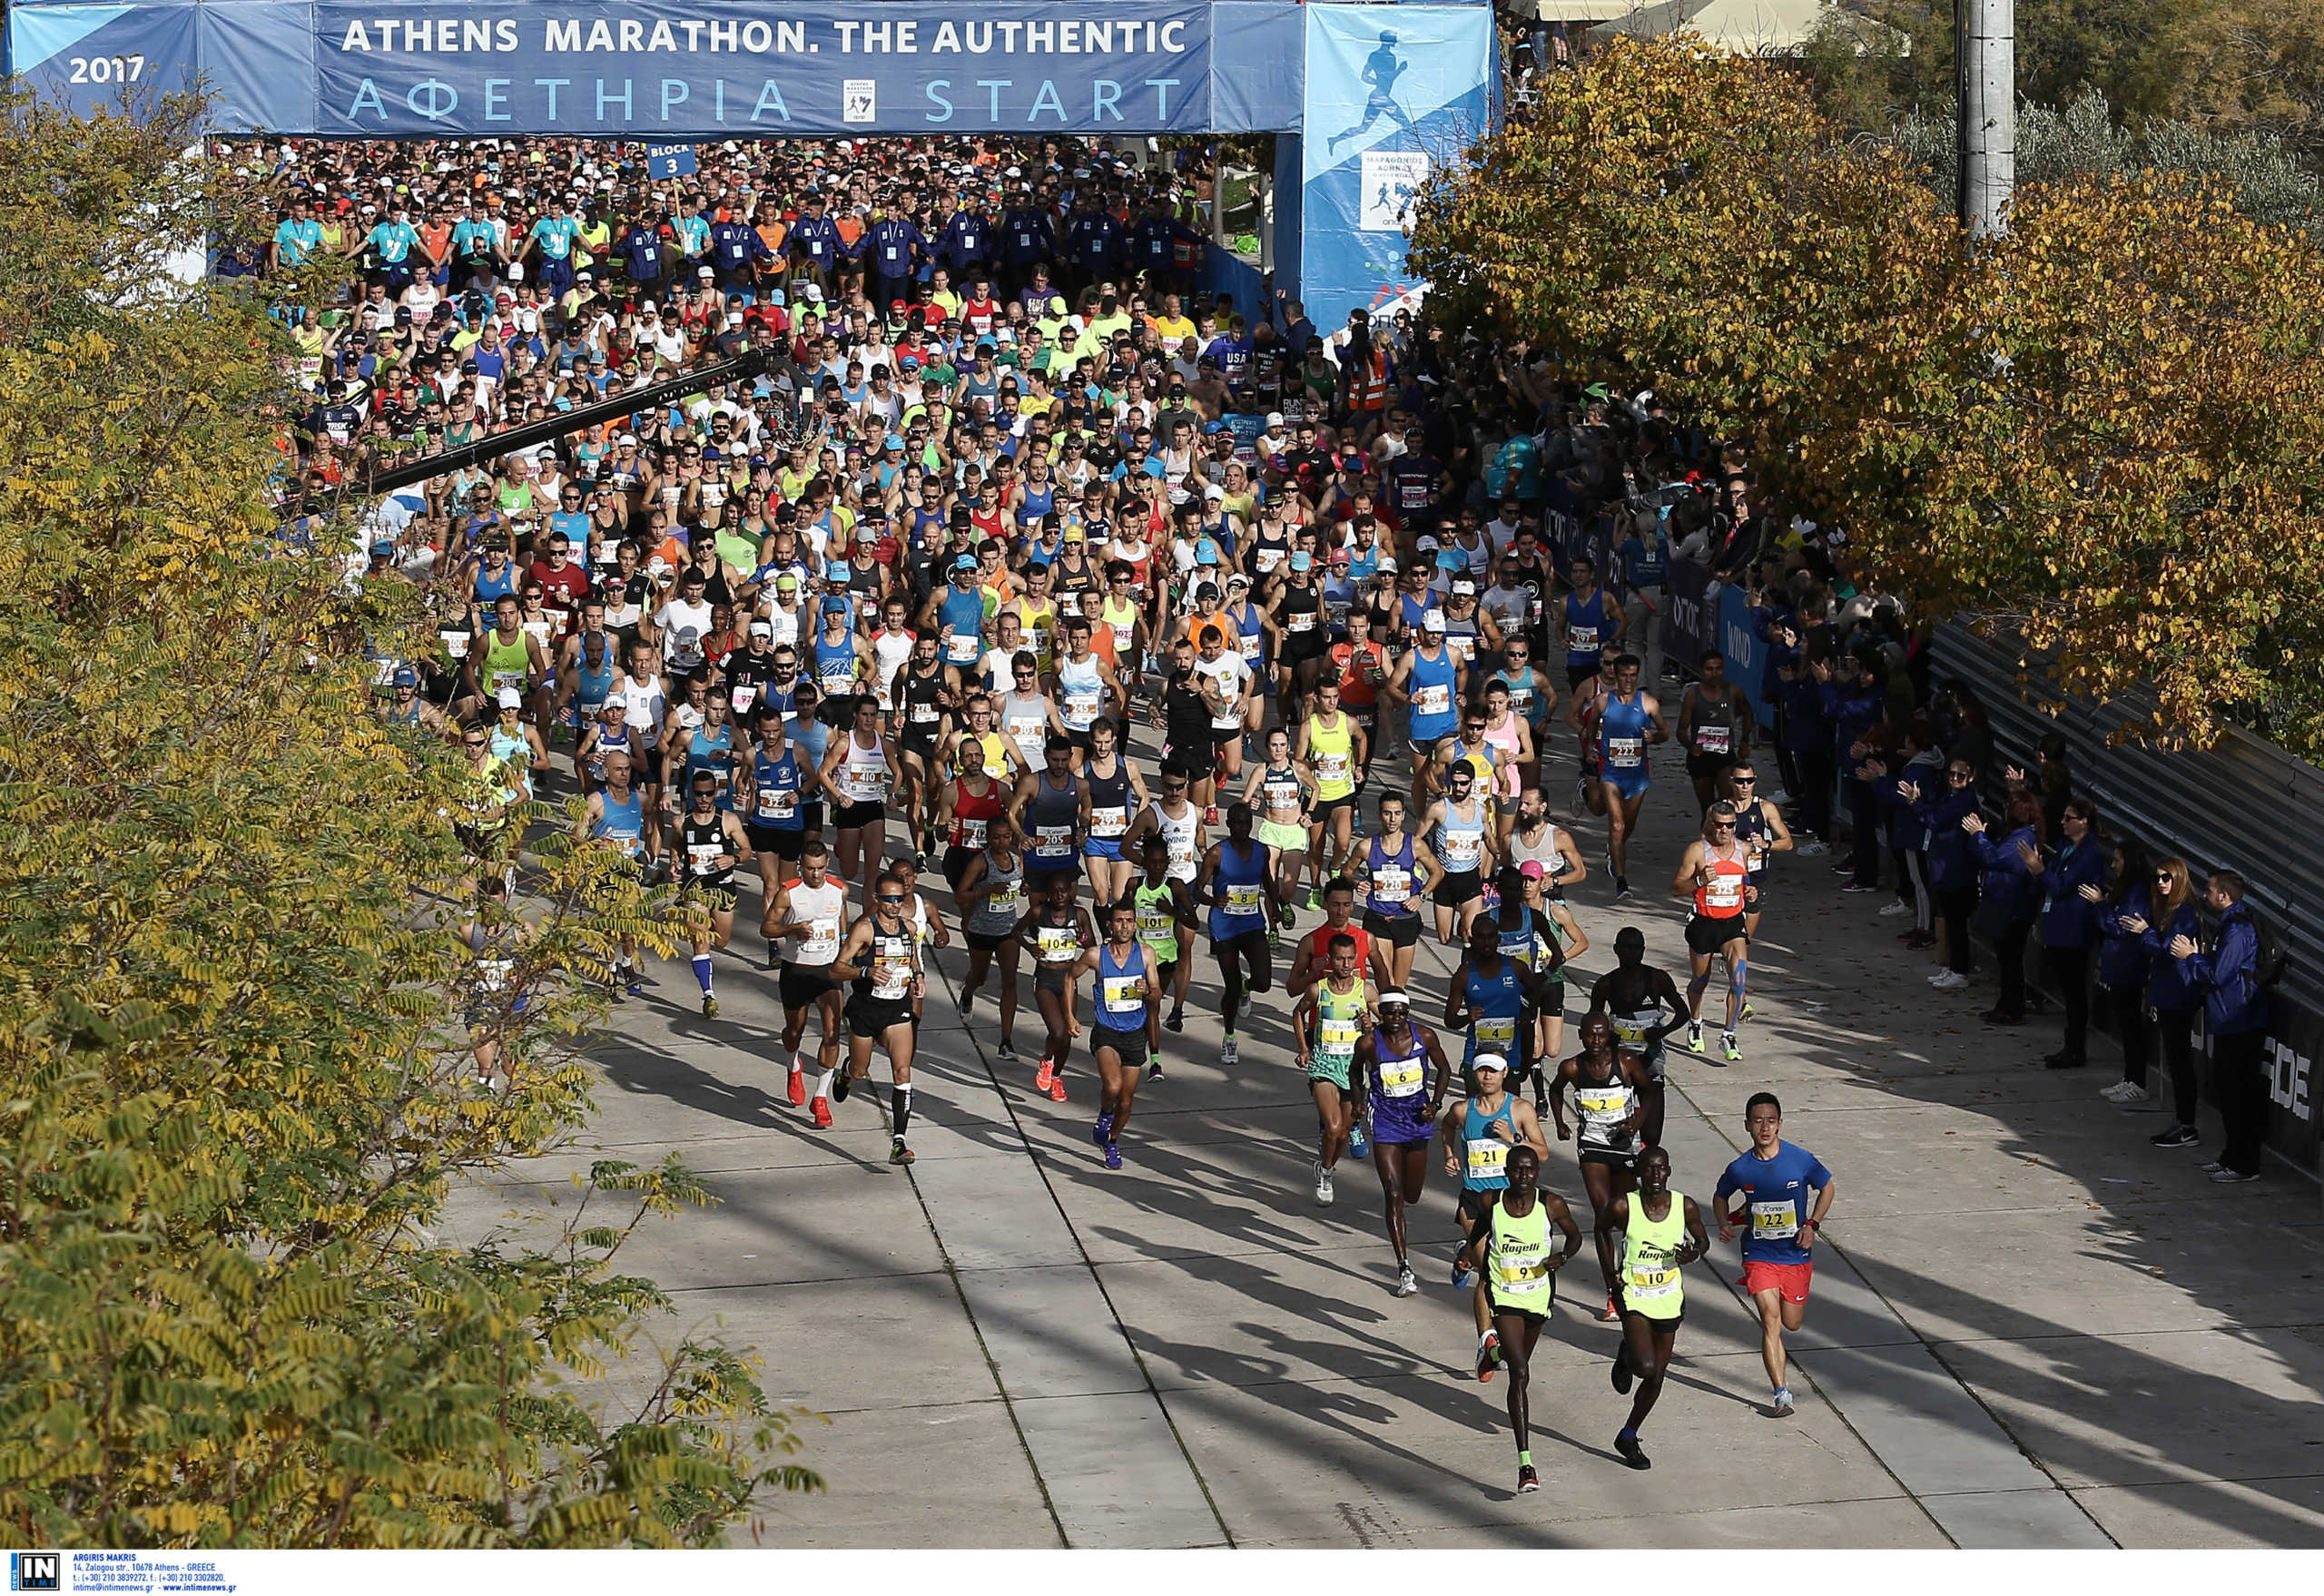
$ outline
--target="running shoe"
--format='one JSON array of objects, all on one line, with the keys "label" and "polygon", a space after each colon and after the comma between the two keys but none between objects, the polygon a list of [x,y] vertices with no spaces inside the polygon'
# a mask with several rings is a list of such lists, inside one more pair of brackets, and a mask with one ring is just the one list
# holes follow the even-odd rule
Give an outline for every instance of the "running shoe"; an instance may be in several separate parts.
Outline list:
[{"label": "running shoe", "polygon": [[628,977],[625,989],[627,997],[643,997],[645,991],[645,985],[642,972],[633,968]]},{"label": "running shoe", "polygon": [[1092,1144],[1102,1147],[1112,1139],[1113,1119],[1110,1114],[1100,1113],[1097,1118],[1091,1135]]},{"label": "running shoe", "polygon": [[1053,1074],[1047,1090],[1051,1101],[1060,1103],[1066,1102],[1068,1098],[1068,1089],[1061,1075]]},{"label": "running shoe", "polygon": [[701,1012],[704,1018],[717,1018],[719,1011],[718,1001],[714,995],[705,993],[702,998]]},{"label": "running shoe", "polygon": [[915,870],[922,872],[926,871],[928,863],[928,856],[925,851],[916,851],[914,856]]},{"label": "running shoe", "polygon": [[1726,1061],[1731,1063],[1740,1061],[1742,1057],[1736,1033],[1730,1030],[1722,1033],[1721,1045],[1723,1055]]},{"label": "running shoe", "polygon": [[1282,932],[1279,926],[1270,926],[1267,934],[1268,944],[1271,951],[1279,951],[1282,946]]},{"label": "running shoe", "polygon": [[1613,1297],[1610,1293],[1604,1305],[1597,1317],[1600,1323],[1619,1321],[1620,1312]]},{"label": "running shoe", "polygon": [[1149,1081],[1157,1081],[1165,1079],[1163,1062],[1158,1058],[1150,1061],[1147,1077]]},{"label": "running shoe", "polygon": [[1318,1160],[1314,1166],[1315,1177],[1315,1198],[1318,1207],[1330,1207],[1334,1200],[1333,1174]]},{"label": "running shoe", "polygon": [[2246,1172],[2223,1167],[2211,1173],[2210,1179],[2215,1184],[2235,1184],[2250,1182],[2260,1178],[2260,1173],[2256,1170]]},{"label": "running shoe", "polygon": [[1477,1355],[1477,1378],[1482,1383],[1490,1383],[1500,1360],[1499,1340],[1496,1331],[1488,1330],[1481,1340]]},{"label": "running shoe", "polygon": [[2199,1171],[2208,1176],[2226,1167],[2221,1160],[2214,1159],[2206,1161],[2197,1166]]},{"label": "running shoe", "polygon": [[1323,907],[1321,890],[1311,886],[1307,894],[1306,907],[1311,910],[1320,911]]},{"label": "running shoe", "polygon": [[1830,850],[1827,844],[1821,841],[1811,837],[1799,843],[1797,851],[1803,854],[1819,856],[1828,854]]},{"label": "running shoe", "polygon": [[1644,1471],[1651,1468],[1650,1461],[1644,1453],[1638,1438],[1629,1435],[1620,1435],[1614,1441],[1615,1449],[1628,1466],[1635,1470]]},{"label": "running shoe", "polygon": [[842,1069],[837,1075],[832,1094],[837,1101],[844,1102],[848,1098],[852,1089],[852,1078],[845,1069]]},{"label": "running shoe", "polygon": [[1634,1376],[1629,1357],[1627,1340],[1616,1353],[1610,1374],[1610,1381],[1613,1390],[1619,1394],[1628,1394],[1633,1384]]},{"label": "running shoe", "polygon": [[2100,1095],[2107,1100],[2122,1105],[2150,1101],[2152,1094],[2146,1089],[2129,1080],[2121,1080],[2102,1090]]},{"label": "running shoe", "polygon": [[1866,884],[1851,881],[1841,888],[1842,892],[1847,894],[1856,894],[1869,892],[1876,892],[1881,890],[1876,884]]},{"label": "running shoe", "polygon": [[1223,1065],[1233,1066],[1239,1063],[1239,1039],[1233,1032],[1224,1035],[1221,1045],[1220,1061]]},{"label": "running shoe", "polygon": [[1400,1264],[1397,1281],[1393,1295],[1400,1298],[1416,1295],[1420,1288],[1415,1273],[1409,1263]]},{"label": "running shoe", "polygon": [[1020,1061],[1010,1039],[1003,1037],[999,1042],[996,1049],[996,1059],[1000,1062],[1013,1064]]},{"label": "running shoe", "polygon": [[1791,1416],[1795,1411],[1792,1394],[1787,1384],[1777,1389],[1772,1395],[1769,1417]]},{"label": "running shoe", "polygon": [[1360,1158],[1370,1157],[1370,1138],[1361,1119],[1352,1123],[1347,1148],[1352,1155]]},{"label": "running shoe", "polygon": [[1041,1059],[1035,1083],[1037,1091],[1047,1092],[1055,1079],[1053,1065],[1050,1058],[1045,1053]]},{"label": "running shoe", "polygon": [[1756,1018],[1756,1010],[1754,1004],[1747,1000],[1742,1005],[1738,1013],[1738,1018],[1743,1020],[1748,1020]]},{"label": "running shoe", "polygon": [[1538,1493],[1540,1485],[1535,1467],[1531,1464],[1521,1464],[1519,1471],[1519,1479],[1517,1488],[1518,1493]]},{"label": "running shoe", "polygon": [[956,997],[956,1007],[958,1011],[964,1020],[970,1018],[973,1011],[974,991],[963,989]]},{"label": "running shoe", "polygon": [[1942,990],[1959,990],[1971,985],[1969,976],[1957,971],[1948,970],[1931,983]]},{"label": "running shoe", "polygon": [[1616,886],[1614,896],[1616,901],[1627,901],[1634,894],[1626,876],[1618,875],[1615,879]]},{"label": "running shoe", "polygon": [[834,1124],[827,1099],[822,1097],[816,1097],[812,1103],[812,1124],[819,1129],[831,1129]]},{"label": "running shoe", "polygon": [[807,1099],[806,1081],[803,1070],[795,1066],[789,1071],[787,1092],[788,1101],[793,1106],[803,1106]]},{"label": "running shoe", "polygon": [[1183,1032],[1184,1028],[1183,1010],[1175,1010],[1164,1021],[1165,1029],[1174,1033]]},{"label": "running shoe", "polygon": [[2200,1134],[2194,1128],[2175,1122],[2150,1138],[2151,1145],[2164,1148],[2200,1145]]},{"label": "running shoe", "polygon": [[901,1138],[896,1138],[891,1143],[891,1148],[889,1160],[891,1165],[909,1166],[916,1161],[916,1157]]},{"label": "running shoe", "polygon": [[1472,1291],[1482,1276],[1473,1269],[1464,1270],[1461,1266],[1459,1255],[1456,1251],[1450,1276],[1451,1282],[1457,1290]]},{"label": "running shoe", "polygon": [[1687,1028],[1687,1033],[1684,1045],[1688,1051],[1699,1055],[1704,1052],[1702,1026],[1699,1020],[1690,1020]]},{"label": "running shoe", "polygon": [[1893,917],[1914,912],[1914,907],[1902,901],[1892,901],[1878,911],[1880,917]]},{"label": "running shoe", "polygon": [[1110,1170],[1119,1170],[1123,1166],[1123,1159],[1117,1145],[1108,1141],[1104,1149],[1104,1166]]}]

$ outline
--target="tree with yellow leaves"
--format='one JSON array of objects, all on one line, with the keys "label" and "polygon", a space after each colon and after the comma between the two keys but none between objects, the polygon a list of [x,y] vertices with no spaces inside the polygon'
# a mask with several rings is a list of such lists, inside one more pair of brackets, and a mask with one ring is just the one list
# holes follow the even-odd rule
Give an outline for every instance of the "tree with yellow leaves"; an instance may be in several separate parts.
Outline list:
[{"label": "tree with yellow leaves", "polygon": [[1957,616],[2021,640],[2038,692],[2103,696],[2152,682],[2163,708],[2149,730],[2165,739],[2205,741],[2225,715],[2258,720],[2296,752],[2324,754],[2324,694],[2311,666],[2324,583],[2324,312],[2318,251],[2306,234],[2239,214],[2231,190],[2191,177],[2138,173],[2021,188],[2006,234],[1972,248],[1901,155],[1852,146],[1780,69],[1667,39],[1619,42],[1542,85],[1540,110],[1499,132],[1423,195],[1412,246],[1414,270],[1437,279],[1430,312],[1450,325],[1558,350],[1564,373],[1646,388],[1718,436],[1748,443],[1763,485],[1827,524],[1845,524],[1858,572],[1928,616]]},{"label": "tree with yellow leaves", "polygon": [[[372,710],[373,651],[401,652],[422,619],[399,584],[350,590],[347,526],[323,519],[316,547],[282,537],[271,491],[288,341],[231,284],[171,285],[163,260],[179,241],[247,224],[182,162],[199,107],[173,101],[142,117],[70,122],[10,99],[0,141],[0,206],[18,243],[0,281],[0,1516],[19,1543],[138,1546],[669,1545],[715,1542],[759,1491],[814,1486],[741,1352],[682,1338],[621,1414],[601,1412],[583,1382],[634,1352],[667,1302],[614,1262],[637,1220],[708,1200],[682,1167],[596,1166],[563,1233],[534,1245],[446,1246],[430,1234],[450,1187],[552,1146],[584,1119],[591,1079],[575,1049],[596,1020],[608,949],[624,934],[666,951],[682,931],[675,911],[594,850],[547,847],[521,931],[510,910],[456,896],[464,866],[442,818],[466,779],[448,749],[386,729]],[[505,1089],[478,1091],[470,1030],[497,1043]]]}]

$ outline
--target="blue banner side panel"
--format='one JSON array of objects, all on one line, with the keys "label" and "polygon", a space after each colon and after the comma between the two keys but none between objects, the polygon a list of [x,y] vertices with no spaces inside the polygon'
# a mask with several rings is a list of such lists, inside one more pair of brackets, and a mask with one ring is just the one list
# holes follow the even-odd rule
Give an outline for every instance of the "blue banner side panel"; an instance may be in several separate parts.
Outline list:
[{"label": "blue banner side panel", "polygon": [[1492,110],[1494,47],[1492,9],[1482,5],[1307,5],[1299,275],[1308,316],[1327,334],[1344,325],[1350,309],[1387,305],[1419,286],[1405,275],[1407,209],[1433,165],[1452,163],[1488,131]]},{"label": "blue banner side panel", "polygon": [[278,0],[206,0],[201,8],[198,48],[201,68],[219,99],[212,112],[212,127],[220,133],[301,130],[316,125],[316,38],[310,5],[286,5]]},{"label": "blue banner side panel", "polygon": [[1274,204],[1275,317],[1279,323],[1285,320],[1281,309],[1285,302],[1303,298],[1303,138],[1287,133],[1276,140],[1276,163],[1273,191]]},{"label": "blue banner side panel", "polygon": [[1305,27],[1302,7],[1275,0],[1224,0],[1213,6],[1213,89],[1211,133],[1297,132],[1304,87]]}]

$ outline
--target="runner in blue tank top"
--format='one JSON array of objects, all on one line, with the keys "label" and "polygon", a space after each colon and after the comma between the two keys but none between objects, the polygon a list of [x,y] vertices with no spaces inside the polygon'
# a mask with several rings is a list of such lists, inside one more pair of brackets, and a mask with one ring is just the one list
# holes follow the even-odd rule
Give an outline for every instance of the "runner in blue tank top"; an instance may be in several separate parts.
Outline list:
[{"label": "runner in blue tank top", "polygon": [[1239,1061],[1239,1041],[1235,1030],[1237,1011],[1246,990],[1245,969],[1248,970],[1248,990],[1265,994],[1272,987],[1271,956],[1266,933],[1282,907],[1276,888],[1274,848],[1253,839],[1254,812],[1247,803],[1236,802],[1227,812],[1228,837],[1212,844],[1206,853],[1192,896],[1197,903],[1210,903],[1209,931],[1214,956],[1221,970],[1224,1032],[1220,1062],[1232,1067]]},{"label": "runner in blue tank top", "polygon": [[1541,976],[1500,952],[1500,934],[1495,917],[1482,915],[1472,924],[1466,957],[1450,980],[1444,1016],[1446,1027],[1468,1032],[1463,1068],[1473,1069],[1476,1059],[1490,1054],[1502,1056],[1514,1079],[1521,1080],[1526,1073],[1531,1040],[1528,1028],[1521,1023],[1525,1004],[1541,1000]]},{"label": "runner in blue tank top", "polygon": [[1091,1135],[1109,1169],[1123,1167],[1118,1142],[1131,1113],[1144,1062],[1159,1046],[1161,979],[1154,955],[1137,935],[1136,901],[1127,897],[1100,910],[1104,929],[1101,945],[1086,952],[1071,983],[1085,970],[1096,973],[1090,1048],[1102,1077],[1099,1112]]},{"label": "runner in blue tank top", "polygon": [[1408,997],[1398,990],[1382,990],[1376,999],[1381,1023],[1359,1041],[1356,1066],[1361,1108],[1368,1119],[1374,1160],[1385,1197],[1385,1223],[1399,1272],[1394,1295],[1408,1297],[1420,1288],[1409,1259],[1406,1212],[1422,1199],[1426,1179],[1430,1142],[1452,1079],[1436,1033],[1410,1016]]},{"label": "runner in blue tank top", "polygon": [[1626,874],[1628,842],[1635,831],[1650,779],[1647,748],[1669,737],[1658,699],[1640,687],[1640,663],[1636,655],[1624,654],[1614,662],[1612,688],[1607,695],[1599,722],[1599,784],[1590,807],[1608,816],[1608,868],[1615,882],[1617,901],[1631,895]]}]

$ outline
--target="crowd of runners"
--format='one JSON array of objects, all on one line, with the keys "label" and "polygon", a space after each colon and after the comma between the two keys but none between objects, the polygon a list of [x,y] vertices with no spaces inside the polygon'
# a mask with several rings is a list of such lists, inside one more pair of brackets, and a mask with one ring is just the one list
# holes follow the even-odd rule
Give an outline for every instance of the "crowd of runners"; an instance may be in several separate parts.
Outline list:
[{"label": "crowd of runners", "polygon": [[[228,268],[276,276],[343,259],[346,290],[282,307],[315,407],[288,439],[287,497],[357,485],[384,466],[589,405],[752,348],[773,351],[769,370],[445,474],[369,512],[359,579],[422,584],[438,614],[440,648],[381,665],[386,719],[455,743],[474,780],[458,830],[483,897],[506,901],[528,822],[577,796],[576,839],[619,852],[691,906],[693,999],[715,1017],[721,981],[771,981],[785,1018],[774,1070],[812,1127],[877,1113],[897,1164],[911,1164],[915,1033],[944,988],[1042,1094],[1088,1106],[1095,1156],[1121,1168],[1137,1098],[1176,1064],[1188,1002],[1216,1010],[1228,1069],[1256,1015],[1286,1039],[1316,1107],[1314,1201],[1329,1205],[1350,1157],[1377,1172],[1398,1296],[1423,1289],[1411,1230],[1433,1173],[1458,1184],[1450,1277],[1474,1306],[1478,1379],[1502,1378],[1528,1491],[1528,1362],[1587,1225],[1600,1316],[1621,1328],[1609,1378],[1634,1402],[1616,1450],[1635,1468],[1686,1309],[1686,1267],[1738,1233],[1777,1415],[1792,1409],[1782,1335],[1801,1325],[1833,1175],[1782,1135],[1774,1095],[1749,1098],[1747,1150],[1724,1170],[1675,1170],[1662,1141],[1666,1057],[1745,1059],[1751,949],[1786,853],[1827,852],[1837,793],[1855,817],[1848,888],[1872,891],[1891,849],[1909,942],[1943,945],[1941,984],[1965,983],[1980,881],[2011,874],[1996,1024],[2023,1016],[2023,921],[2106,993],[2175,980],[2161,1044],[2179,1080],[2191,1006],[2266,1000],[2240,882],[2212,878],[2221,932],[2195,921],[2184,869],[2108,868],[2088,803],[2011,772],[2001,838],[1980,829],[1974,704],[1935,691],[1896,615],[1848,589],[1825,543],[1753,507],[1749,462],[1645,404],[1555,379],[1538,352],[1450,340],[1402,310],[1320,335],[1298,310],[1196,293],[1202,241],[1182,178],[1084,141],[704,145],[694,175],[655,179],[634,147],[511,141],[229,148],[284,196],[279,230]],[[1674,544],[1748,584],[1771,655],[1772,721],[1712,655],[1682,684],[1659,646]],[[514,911],[475,916],[478,1081],[497,1082],[489,1001]],[[1685,914],[1686,970],[1651,964],[1640,922],[1667,903]],[[1684,784],[1699,828],[1654,836],[1643,803],[1654,781]],[[1551,1132],[1580,1156],[1572,1205],[1541,1184]],[[647,997],[655,980],[634,953],[604,972],[617,999]],[[1611,519],[1617,571],[1599,571],[1574,529]],[[2072,1006],[2060,1067],[2082,1062],[2087,1005]],[[2257,1170],[2257,1147],[2230,1139],[2221,1169]],[[2192,1077],[2165,1146],[2193,1136]],[[1415,954],[1427,941],[1452,969],[1440,989]]]}]

